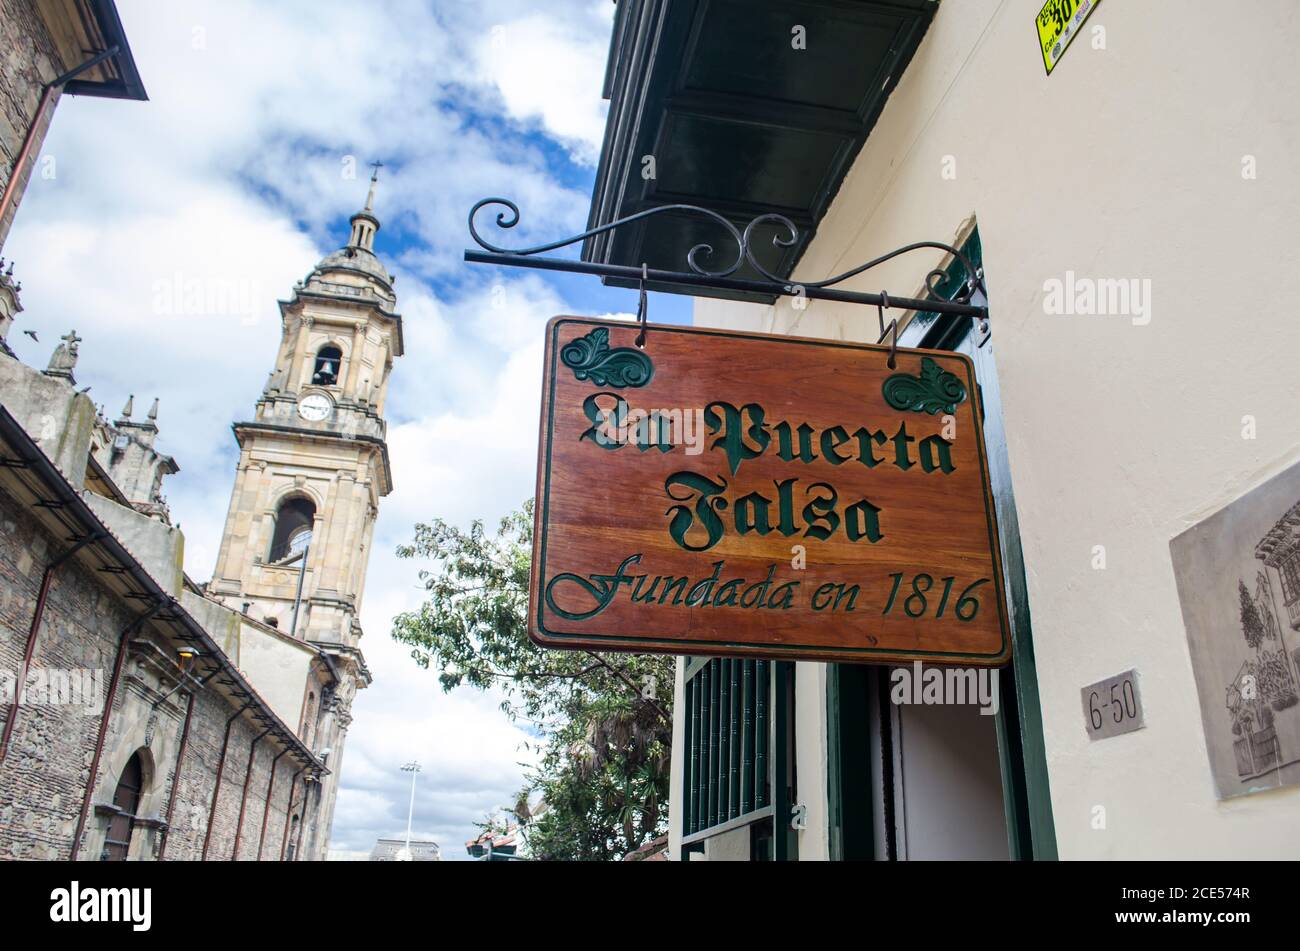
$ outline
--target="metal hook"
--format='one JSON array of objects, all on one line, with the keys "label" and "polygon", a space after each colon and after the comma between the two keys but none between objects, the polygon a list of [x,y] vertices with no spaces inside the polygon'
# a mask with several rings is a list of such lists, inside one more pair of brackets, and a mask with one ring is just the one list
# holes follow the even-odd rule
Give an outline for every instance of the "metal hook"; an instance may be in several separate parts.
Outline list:
[{"label": "metal hook", "polygon": [[884,311],[891,306],[889,300],[887,292],[882,290],[880,296],[881,300],[878,306],[878,320],[880,331],[878,343],[883,343],[886,335],[890,335],[890,353],[886,365],[891,369],[896,369],[897,336],[898,324],[897,318],[892,318],[888,328],[886,328],[884,320]]},{"label": "metal hook", "polygon": [[645,286],[648,279],[648,270],[647,266],[643,261],[639,283],[639,299],[637,317],[640,329],[634,345],[644,350],[646,338],[648,305],[647,294]]}]

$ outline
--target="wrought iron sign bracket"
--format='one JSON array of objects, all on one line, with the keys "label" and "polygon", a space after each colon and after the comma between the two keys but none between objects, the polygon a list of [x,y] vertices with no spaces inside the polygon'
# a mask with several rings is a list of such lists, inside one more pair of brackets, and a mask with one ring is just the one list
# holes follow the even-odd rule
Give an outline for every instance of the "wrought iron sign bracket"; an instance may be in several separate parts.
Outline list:
[{"label": "wrought iron sign bracket", "polygon": [[[723,215],[702,207],[685,204],[668,204],[643,211],[563,239],[523,249],[506,249],[486,240],[475,225],[479,211],[488,206],[496,206],[495,227],[504,230],[515,228],[521,219],[518,206],[508,199],[493,197],[477,201],[467,217],[470,235],[482,251],[465,250],[466,262],[587,274],[634,281],[642,294],[637,317],[645,322],[644,292],[647,282],[782,297],[792,297],[866,305],[878,307],[881,343],[888,336],[895,345],[899,321],[885,322],[884,311],[890,309],[968,316],[987,326],[988,308],[971,302],[977,290],[984,296],[983,277],[960,250],[943,242],[924,241],[906,245],[835,276],[820,281],[796,282],[767,271],[754,254],[754,235],[756,227],[773,224],[780,230],[770,239],[776,248],[792,248],[800,238],[796,225],[786,217],[772,212],[755,217],[742,231]],[[735,259],[727,266],[713,271],[700,262],[714,259],[715,249],[708,243],[695,244],[686,255],[689,272],[548,257],[541,255],[652,216],[669,213],[697,214],[710,219],[726,231],[737,246]],[[930,271],[924,282],[934,297],[925,300],[887,294],[841,290],[835,286],[898,256],[921,249],[943,250],[962,263],[965,275],[960,292],[951,299],[941,297],[937,286],[947,275],[941,267]],[[759,280],[734,277],[746,262],[763,279]]]}]

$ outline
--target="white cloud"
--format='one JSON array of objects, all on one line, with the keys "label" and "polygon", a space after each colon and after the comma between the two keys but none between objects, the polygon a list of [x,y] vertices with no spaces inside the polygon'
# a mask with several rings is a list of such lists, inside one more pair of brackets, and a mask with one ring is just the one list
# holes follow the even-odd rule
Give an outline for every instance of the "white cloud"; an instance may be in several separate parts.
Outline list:
[{"label": "white cloud", "polygon": [[[388,406],[395,491],[381,506],[362,617],[375,687],[358,695],[344,759],[334,840],[337,848],[368,849],[376,836],[404,833],[408,777],[397,768],[412,757],[422,761],[415,831],[438,838],[448,859],[461,856],[476,819],[508,800],[521,785],[529,735],[499,712],[500,697],[463,689],[448,695],[388,637],[391,618],[421,602],[415,566],[392,554],[418,519],[496,520],[532,494],[543,321],[554,313],[583,311],[538,275],[502,275],[469,269],[461,262],[467,208],[481,195],[503,193],[518,200],[526,218],[508,239],[514,247],[582,229],[589,192],[566,184],[591,173],[566,161],[590,162],[602,131],[600,92],[612,5],[579,0],[522,6],[518,2],[360,4],[314,0],[118,1],[151,102],[64,99],[42,153],[56,158],[57,178],[33,180],[5,249],[25,287],[19,328],[39,331],[39,345],[17,332],[10,339],[26,362],[43,367],[58,336],[74,326],[83,338],[78,379],[113,417],[129,395],[162,401],[160,446],[183,467],[163,488],[186,535],[187,571],[201,581],[211,576],[237,458],[230,423],[248,417],[272,364],[280,330],[277,303],[324,253],[346,240],[342,220],[362,202],[370,159],[387,162],[379,195],[379,249],[397,280],[408,354],[396,366]],[[495,24],[509,45],[504,63],[483,58]]]},{"label": "white cloud", "polygon": [[502,97],[507,113],[515,119],[540,122],[550,133],[567,144],[576,160],[587,165],[595,165],[604,131],[604,107],[592,97],[591,77],[603,75],[608,49],[608,32],[614,4],[600,2],[584,11],[586,18],[603,23],[604,33],[589,32],[575,39],[573,23],[542,14],[535,14],[492,25],[487,36],[480,38],[475,48],[478,71],[493,82]]}]

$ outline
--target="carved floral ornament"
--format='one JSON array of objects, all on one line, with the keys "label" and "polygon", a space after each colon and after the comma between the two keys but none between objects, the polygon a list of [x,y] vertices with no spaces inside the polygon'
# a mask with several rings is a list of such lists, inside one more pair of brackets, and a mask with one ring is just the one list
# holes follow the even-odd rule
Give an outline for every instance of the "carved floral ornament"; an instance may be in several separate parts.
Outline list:
[{"label": "carved floral ornament", "polygon": [[654,370],[651,359],[642,351],[629,347],[610,348],[608,342],[609,328],[600,327],[566,345],[560,353],[560,360],[573,371],[576,378],[581,381],[588,380],[598,386],[609,386],[615,388],[642,387],[652,379]]},{"label": "carved floral ornament", "polygon": [[922,358],[920,375],[916,377],[901,373],[890,376],[882,384],[882,393],[887,403],[894,408],[902,411],[924,412],[932,415],[942,412],[951,415],[967,395],[965,385],[953,374],[943,369],[929,356]]}]

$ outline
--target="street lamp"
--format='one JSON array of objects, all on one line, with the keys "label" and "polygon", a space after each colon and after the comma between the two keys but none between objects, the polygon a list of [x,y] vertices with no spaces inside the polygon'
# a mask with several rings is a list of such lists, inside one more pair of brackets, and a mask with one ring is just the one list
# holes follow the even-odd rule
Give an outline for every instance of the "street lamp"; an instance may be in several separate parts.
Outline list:
[{"label": "street lamp", "polygon": [[408,809],[408,822],[404,849],[397,856],[397,861],[411,861],[413,857],[410,846],[416,776],[421,768],[419,763],[414,760],[400,767],[402,771],[411,773],[411,786],[410,801]]},{"label": "street lamp", "polygon": [[300,569],[290,629],[290,637],[296,636],[296,630],[302,599],[305,575],[310,547],[312,540],[312,531],[308,529],[299,533],[290,540],[289,547],[290,554],[300,556]]}]

